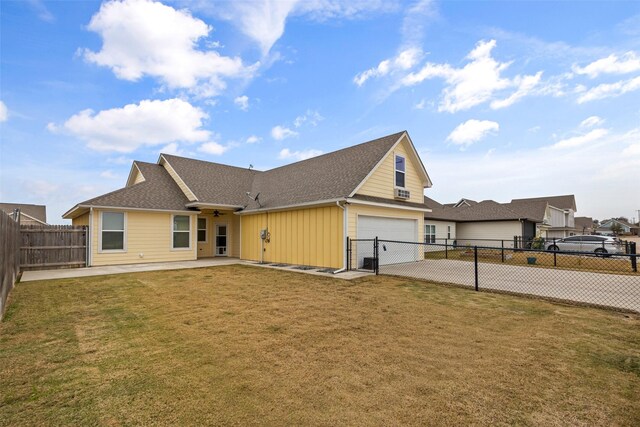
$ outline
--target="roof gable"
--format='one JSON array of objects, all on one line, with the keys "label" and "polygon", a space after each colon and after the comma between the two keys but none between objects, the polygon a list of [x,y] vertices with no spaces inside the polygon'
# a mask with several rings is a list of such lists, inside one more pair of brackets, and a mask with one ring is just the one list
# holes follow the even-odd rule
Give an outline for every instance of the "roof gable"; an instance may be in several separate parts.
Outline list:
[{"label": "roof gable", "polygon": [[43,223],[46,223],[46,206],[44,205],[27,204],[5,203],[0,203],[0,210],[10,214],[16,209],[20,209],[21,213],[25,214],[34,219]]}]

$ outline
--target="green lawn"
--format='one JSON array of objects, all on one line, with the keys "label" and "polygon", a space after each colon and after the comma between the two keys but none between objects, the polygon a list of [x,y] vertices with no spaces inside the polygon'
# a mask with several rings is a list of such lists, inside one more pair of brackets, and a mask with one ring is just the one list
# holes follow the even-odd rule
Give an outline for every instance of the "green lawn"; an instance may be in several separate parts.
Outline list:
[{"label": "green lawn", "polygon": [[12,293],[5,319],[0,325],[0,425],[250,425],[501,425],[640,425],[640,316],[429,284],[408,279],[377,276],[352,282],[248,266],[227,266],[202,269],[154,272],[18,284]]}]

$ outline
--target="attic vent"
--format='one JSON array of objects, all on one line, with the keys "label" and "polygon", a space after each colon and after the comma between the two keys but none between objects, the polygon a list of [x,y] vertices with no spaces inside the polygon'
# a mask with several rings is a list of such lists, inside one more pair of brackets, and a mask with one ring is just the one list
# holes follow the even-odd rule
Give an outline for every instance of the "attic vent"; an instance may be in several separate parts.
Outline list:
[{"label": "attic vent", "polygon": [[410,191],[402,189],[395,189],[394,196],[395,198],[400,199],[404,199],[406,200],[410,198]]}]

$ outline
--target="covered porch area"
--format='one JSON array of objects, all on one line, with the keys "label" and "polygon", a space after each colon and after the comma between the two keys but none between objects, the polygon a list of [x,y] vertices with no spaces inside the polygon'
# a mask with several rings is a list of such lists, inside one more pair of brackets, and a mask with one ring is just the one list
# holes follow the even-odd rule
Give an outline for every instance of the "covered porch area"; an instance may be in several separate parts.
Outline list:
[{"label": "covered porch area", "polygon": [[235,210],[229,209],[210,207],[212,208],[200,208],[201,212],[197,217],[197,259],[230,257],[231,258],[239,258],[240,254],[240,217],[234,214]]}]

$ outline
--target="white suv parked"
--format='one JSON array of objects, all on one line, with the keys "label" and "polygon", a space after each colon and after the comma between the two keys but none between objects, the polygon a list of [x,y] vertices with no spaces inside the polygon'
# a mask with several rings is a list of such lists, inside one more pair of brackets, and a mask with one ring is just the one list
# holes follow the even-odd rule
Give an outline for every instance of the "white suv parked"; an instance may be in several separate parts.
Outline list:
[{"label": "white suv parked", "polygon": [[610,236],[590,235],[583,235],[579,236],[572,236],[556,240],[548,239],[545,243],[546,249],[550,251],[565,251],[592,252],[598,255],[613,254],[620,254],[624,253],[624,249],[620,241],[615,238]]}]

